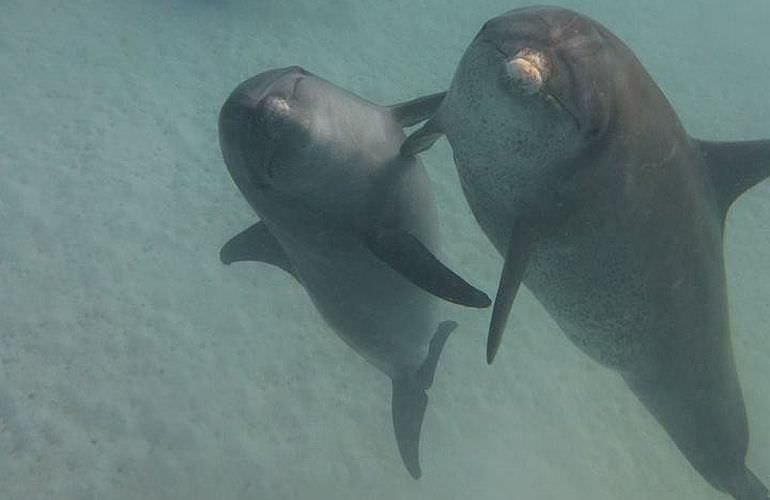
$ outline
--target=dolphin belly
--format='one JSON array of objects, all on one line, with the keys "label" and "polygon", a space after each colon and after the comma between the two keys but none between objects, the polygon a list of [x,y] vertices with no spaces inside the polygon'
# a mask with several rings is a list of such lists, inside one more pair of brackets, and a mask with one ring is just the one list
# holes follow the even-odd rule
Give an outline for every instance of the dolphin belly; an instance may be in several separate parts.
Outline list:
[{"label": "dolphin belly", "polygon": [[288,252],[296,264],[296,271],[314,304],[330,327],[350,346],[371,363],[393,378],[415,370],[424,362],[436,323],[436,300],[429,294],[418,288],[372,254],[361,241],[340,233],[331,233],[325,236],[333,245],[308,247],[288,248]]}]

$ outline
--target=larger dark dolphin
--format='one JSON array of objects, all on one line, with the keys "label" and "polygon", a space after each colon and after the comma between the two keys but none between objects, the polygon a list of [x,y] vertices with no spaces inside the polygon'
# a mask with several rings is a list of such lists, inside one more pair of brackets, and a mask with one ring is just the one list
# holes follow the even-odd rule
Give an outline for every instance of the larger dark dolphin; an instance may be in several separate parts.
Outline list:
[{"label": "larger dark dolphin", "polygon": [[222,248],[221,257],[225,263],[250,260],[271,263],[291,273],[303,286],[326,321],[345,342],[393,380],[392,412],[398,447],[407,468],[414,477],[421,476],[418,453],[419,434],[427,402],[426,389],[431,385],[438,358],[447,336],[457,325],[445,321],[434,331],[436,299],[412,283],[454,302],[482,308],[492,304],[488,297],[459,278],[432,256],[438,249],[438,222],[429,180],[419,159],[399,156],[399,147],[405,137],[401,128],[427,119],[444,94],[436,94],[391,107],[376,106],[296,66],[262,73],[238,85],[223,105],[219,119],[220,146],[232,179],[262,220],[232,239]]},{"label": "larger dark dolphin", "polygon": [[488,21],[471,43],[458,66],[449,91],[435,117],[406,141],[401,150],[408,155],[426,149],[444,133],[452,148],[465,196],[477,221],[505,260],[491,323],[487,358],[493,360],[517,288],[522,280],[560,325],[569,338],[592,358],[619,371],[631,389],[659,421],[688,460],[712,486],[741,500],[766,499],[767,490],[745,465],[748,438],[747,419],[731,346],[723,251],[723,230],[728,207],[740,194],[770,174],[770,141],[712,142],[690,138],[666,98],[629,48],[608,30],[587,17],[562,8],[533,7],[514,10]]}]

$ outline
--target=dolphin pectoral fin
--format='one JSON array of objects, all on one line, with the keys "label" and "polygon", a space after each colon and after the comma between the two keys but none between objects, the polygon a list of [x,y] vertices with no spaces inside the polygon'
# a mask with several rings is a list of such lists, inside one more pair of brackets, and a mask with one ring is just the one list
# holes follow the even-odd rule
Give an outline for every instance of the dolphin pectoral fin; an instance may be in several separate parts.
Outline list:
[{"label": "dolphin pectoral fin", "polygon": [[426,391],[432,384],[438,360],[448,337],[457,328],[457,323],[453,321],[445,321],[440,323],[430,343],[428,355],[422,365],[413,376],[406,376],[393,380],[392,407],[392,417],[397,444],[402,460],[412,477],[418,480],[421,476],[421,470],[419,460],[419,454],[420,434],[428,399]]},{"label": "dolphin pectoral fin", "polygon": [[407,137],[400,147],[400,152],[401,156],[410,157],[429,149],[443,134],[443,130],[435,115],[427,123]]},{"label": "dolphin pectoral fin", "polygon": [[527,222],[520,222],[512,233],[505,259],[493,308],[492,318],[490,322],[487,346],[487,363],[491,364],[499,348],[513,302],[521,283],[525,269],[536,240],[536,234],[533,227]]},{"label": "dolphin pectoral fin", "polygon": [[744,475],[738,483],[734,486],[734,490],[730,492],[736,500],[766,500],[769,498],[768,493],[768,489],[756,476],[752,471],[747,468],[746,467]]},{"label": "dolphin pectoral fin", "polygon": [[264,223],[260,221],[230,239],[220,250],[220,259],[223,263],[228,265],[234,262],[251,261],[264,262],[279,267],[290,274],[294,275],[293,267],[280,244],[270,232]]},{"label": "dolphin pectoral fin", "polygon": [[758,183],[770,176],[770,140],[764,140],[729,142],[720,142],[696,140],[707,166],[715,188],[720,198],[723,210],[726,213],[732,203],[744,192]]},{"label": "dolphin pectoral fin", "polygon": [[446,94],[446,91],[424,96],[422,96],[406,102],[393,105],[389,107],[393,117],[401,127],[409,127],[415,125],[432,117],[438,109]]},{"label": "dolphin pectoral fin", "polygon": [[409,281],[431,294],[450,302],[470,307],[481,308],[487,307],[492,303],[485,293],[471,285],[438,260],[416,237],[405,231],[377,226],[365,236],[365,241],[367,246],[372,253]]}]

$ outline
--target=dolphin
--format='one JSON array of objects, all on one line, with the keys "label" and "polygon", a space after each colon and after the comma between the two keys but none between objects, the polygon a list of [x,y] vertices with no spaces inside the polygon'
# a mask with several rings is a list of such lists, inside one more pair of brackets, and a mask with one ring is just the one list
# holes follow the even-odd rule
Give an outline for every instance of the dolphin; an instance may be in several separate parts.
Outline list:
[{"label": "dolphin", "polygon": [[713,487],[740,500],[767,499],[767,489],[744,464],[749,439],[746,412],[731,345],[723,250],[724,225],[728,208],[739,195],[770,175],[770,140],[727,142],[702,141],[688,135],[668,100],[632,52],[617,36],[590,18],[564,8],[535,6],[515,9],[488,21],[469,45],[457,67],[449,89],[434,116],[404,142],[401,152],[407,157],[429,148],[443,134],[449,140],[465,197],[478,224],[505,260],[488,331],[487,362],[493,362],[514,297],[521,283],[531,290],[568,337],[591,358],[618,371],[630,388],[662,426],[690,463]]},{"label": "dolphin", "polygon": [[401,129],[428,118],[444,94],[427,96],[389,107],[374,105],[298,67],[269,70],[243,82],[229,95],[219,114],[219,136],[222,155],[234,182],[261,220],[227,242],[219,254],[224,263],[256,261],[272,264],[291,274],[303,286],[327,323],[354,350],[392,379],[392,416],[398,448],[409,473],[420,478],[419,436],[427,402],[426,390],[431,385],[438,358],[449,333],[457,326],[450,321],[440,323],[434,332],[437,296],[472,307],[488,307],[491,299],[445,267],[435,256],[439,246],[438,220],[428,176],[418,158],[399,156],[399,148],[405,137]]}]

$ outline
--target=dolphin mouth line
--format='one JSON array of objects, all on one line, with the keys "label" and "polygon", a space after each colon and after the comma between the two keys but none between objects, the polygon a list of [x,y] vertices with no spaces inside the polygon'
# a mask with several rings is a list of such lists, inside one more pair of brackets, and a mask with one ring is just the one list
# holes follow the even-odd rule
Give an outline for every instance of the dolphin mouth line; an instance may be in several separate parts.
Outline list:
[{"label": "dolphin mouth line", "polygon": [[554,100],[562,110],[566,112],[575,122],[576,127],[578,131],[582,130],[582,126],[575,113],[570,109],[554,94],[549,93],[545,93],[546,97]]}]

